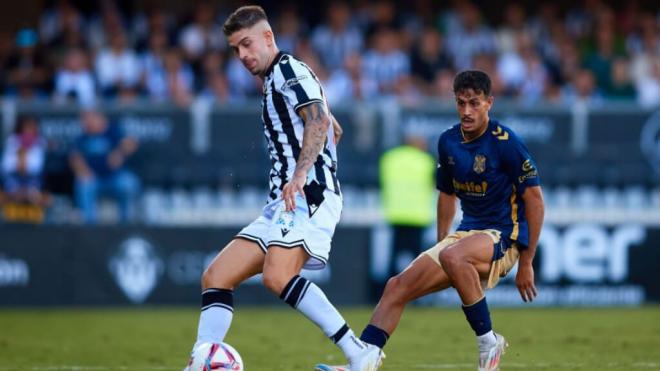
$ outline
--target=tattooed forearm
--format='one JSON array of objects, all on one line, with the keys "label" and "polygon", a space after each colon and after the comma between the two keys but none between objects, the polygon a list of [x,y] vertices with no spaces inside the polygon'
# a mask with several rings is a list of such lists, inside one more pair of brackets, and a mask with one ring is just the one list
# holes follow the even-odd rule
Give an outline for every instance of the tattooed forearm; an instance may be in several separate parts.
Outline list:
[{"label": "tattooed forearm", "polygon": [[331,123],[331,120],[324,103],[313,103],[300,109],[298,113],[304,121],[305,125],[303,135],[303,145],[297,161],[294,177],[302,176],[305,177],[309,170],[316,160],[325,143],[328,128]]}]

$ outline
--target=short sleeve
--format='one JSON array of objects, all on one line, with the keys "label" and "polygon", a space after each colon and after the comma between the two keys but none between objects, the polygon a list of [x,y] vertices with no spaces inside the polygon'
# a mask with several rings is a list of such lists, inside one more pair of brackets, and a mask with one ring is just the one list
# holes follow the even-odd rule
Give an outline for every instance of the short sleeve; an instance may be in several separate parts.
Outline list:
[{"label": "short sleeve", "polygon": [[321,86],[316,77],[308,66],[290,57],[285,57],[278,65],[279,71],[276,71],[274,82],[276,89],[285,96],[285,98],[294,108],[296,112],[302,107],[315,102],[324,102],[324,98]]},{"label": "short sleeve", "polygon": [[448,158],[446,153],[446,149],[443,144],[442,137],[438,140],[438,158],[436,172],[436,188],[440,191],[447,194],[454,194],[454,189],[453,187],[451,170],[449,166]]},{"label": "short sleeve", "polygon": [[523,194],[526,188],[530,186],[536,186],[540,185],[540,180],[536,164],[522,140],[512,133],[509,140],[503,142],[503,147],[501,152],[504,168],[507,174],[516,188],[519,194]]}]

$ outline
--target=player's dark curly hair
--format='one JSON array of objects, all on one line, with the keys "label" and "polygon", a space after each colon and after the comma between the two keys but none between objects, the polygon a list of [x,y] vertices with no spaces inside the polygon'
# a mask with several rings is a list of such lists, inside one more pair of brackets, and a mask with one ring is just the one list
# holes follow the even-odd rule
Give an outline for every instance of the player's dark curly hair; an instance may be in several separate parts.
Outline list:
[{"label": "player's dark curly hair", "polygon": [[477,70],[467,70],[459,73],[455,78],[453,84],[453,90],[454,94],[471,89],[477,94],[482,93],[487,97],[491,95],[491,81],[489,77],[485,72]]},{"label": "player's dark curly hair", "polygon": [[223,25],[223,31],[226,37],[243,29],[252,27],[257,23],[263,20],[268,20],[265,12],[262,7],[255,5],[251,5],[247,6],[243,6],[239,8],[230,15]]}]

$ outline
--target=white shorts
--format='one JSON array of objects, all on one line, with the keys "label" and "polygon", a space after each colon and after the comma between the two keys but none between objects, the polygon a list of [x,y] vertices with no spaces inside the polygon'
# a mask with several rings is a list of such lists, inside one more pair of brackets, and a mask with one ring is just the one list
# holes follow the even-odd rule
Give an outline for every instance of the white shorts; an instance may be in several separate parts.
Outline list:
[{"label": "white shorts", "polygon": [[239,232],[236,237],[256,242],[266,253],[267,247],[274,246],[289,248],[300,246],[311,256],[303,268],[313,270],[323,269],[327,263],[331,247],[331,242],[336,225],[339,221],[342,209],[342,198],[330,190],[323,191],[324,200],[318,205],[311,205],[297,193],[296,198],[296,211],[285,212],[285,202],[281,199],[270,202],[263,208],[262,215]]}]

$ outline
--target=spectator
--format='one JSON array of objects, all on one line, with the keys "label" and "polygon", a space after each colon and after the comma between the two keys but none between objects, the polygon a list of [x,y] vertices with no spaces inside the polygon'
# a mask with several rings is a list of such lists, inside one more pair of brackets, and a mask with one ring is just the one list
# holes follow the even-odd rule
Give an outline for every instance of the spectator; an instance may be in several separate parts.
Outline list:
[{"label": "spectator", "polygon": [[377,96],[378,92],[378,86],[374,81],[364,76],[362,66],[362,60],[359,54],[352,54],[347,56],[344,64],[344,68],[335,70],[329,77],[325,84],[326,97],[331,105],[338,103],[349,103],[353,101],[367,101]]},{"label": "spectator", "polygon": [[198,82],[199,90],[201,96],[208,98],[217,103],[225,103],[230,100],[228,83],[223,71],[224,64],[221,53],[213,52],[206,55],[203,60],[201,78]]},{"label": "spectator", "polygon": [[68,32],[65,30],[77,30],[79,33],[83,26],[83,20],[78,11],[73,5],[70,0],[58,0],[53,8],[46,9],[41,17],[39,31],[44,44],[49,45],[62,35],[62,34]]},{"label": "spectator", "polygon": [[447,33],[447,47],[454,59],[454,66],[460,70],[466,69],[474,67],[473,59],[476,55],[494,53],[496,42],[493,31],[482,22],[479,10],[474,4],[468,3],[459,8],[460,14],[460,23],[458,28]]},{"label": "spectator", "polygon": [[581,69],[576,72],[571,83],[564,88],[562,93],[564,104],[571,105],[577,102],[583,102],[592,105],[602,105],[602,95],[598,90],[595,82],[595,78],[592,72],[586,69]]},{"label": "spectator", "polygon": [[610,70],[611,75],[608,86],[606,87],[605,93],[608,98],[630,100],[634,99],[636,96],[635,88],[630,75],[630,65],[627,59],[623,58],[617,58],[612,62],[611,71]]},{"label": "spectator", "polygon": [[428,94],[432,91],[432,84],[437,71],[443,69],[451,68],[451,63],[443,48],[443,40],[440,34],[434,28],[427,27],[423,31],[420,37],[418,45],[414,48],[411,57],[411,69],[414,80],[419,89]]},{"label": "spectator", "polygon": [[184,51],[187,59],[191,63],[197,65],[206,52],[224,50],[226,46],[224,37],[221,28],[214,22],[215,10],[210,1],[199,1],[195,6],[193,22],[186,26],[180,33],[180,45]]},{"label": "spectator", "polygon": [[453,70],[447,69],[442,69],[437,71],[434,78],[433,85],[432,95],[437,98],[443,101],[448,102],[453,101],[455,98],[453,91],[453,81],[456,74]]},{"label": "spectator", "polygon": [[648,74],[645,78],[637,80],[638,102],[643,108],[656,108],[660,107],[660,55],[651,60],[650,62]]},{"label": "spectator", "polygon": [[70,162],[75,178],[75,196],[76,202],[81,211],[84,222],[92,224],[97,223],[97,200],[100,195],[113,196],[119,204],[120,218],[122,222],[132,221],[134,214],[134,201],[140,187],[138,178],[125,167],[126,160],[137,150],[137,142],[131,138],[123,136],[118,127],[108,124],[106,117],[102,113],[92,110],[86,110],[81,115],[81,121],[83,132],[76,142],[75,147],[70,156]]},{"label": "spectator", "polygon": [[315,29],[312,35],[312,42],[313,46],[327,70],[331,72],[342,67],[347,56],[352,54],[359,53],[362,48],[363,40],[361,32],[351,24],[351,11],[347,3],[341,2],[331,2],[326,12],[327,16],[326,22]]},{"label": "spectator", "polygon": [[140,56],[140,62],[141,80],[143,87],[146,87],[149,76],[162,71],[164,57],[170,46],[168,42],[168,38],[166,32],[158,30],[153,32],[149,35],[147,48]]},{"label": "spectator", "polygon": [[80,49],[72,49],[66,54],[62,65],[55,75],[55,101],[61,103],[66,101],[71,98],[75,101],[86,107],[93,105],[96,99],[95,84],[92,74],[88,66],[87,57],[84,51]]},{"label": "spectator", "polygon": [[300,39],[300,35],[304,33],[305,29],[304,25],[301,24],[301,18],[295,8],[286,5],[285,8],[281,10],[276,23],[277,44],[280,50],[288,52],[293,52]]},{"label": "spectator", "polygon": [[180,53],[177,49],[169,49],[163,57],[162,68],[147,71],[146,80],[146,85],[149,96],[156,101],[163,101],[170,100],[180,105],[187,105],[192,99],[192,95],[194,83],[194,75],[192,70],[189,65],[183,62]]},{"label": "spectator", "polygon": [[393,95],[400,80],[406,78],[410,72],[410,65],[409,56],[400,49],[399,38],[399,34],[392,29],[384,28],[374,33],[372,44],[372,48],[367,51],[363,60],[363,66],[366,77],[375,81],[378,86],[380,93],[386,95]]},{"label": "spectator", "polygon": [[47,203],[48,197],[42,190],[42,175],[45,159],[46,143],[39,133],[39,126],[37,120],[30,116],[19,117],[13,134],[6,139],[2,159],[2,173],[4,194],[6,199],[11,202],[26,203],[43,206]]},{"label": "spectator", "polygon": [[123,31],[109,35],[110,41],[109,46],[102,49],[97,55],[95,66],[97,79],[101,93],[105,98],[113,98],[118,97],[122,99],[129,99],[133,98],[137,95],[140,76],[140,65],[136,54],[133,49],[128,47],[125,33]]},{"label": "spectator", "polygon": [[49,77],[45,58],[40,51],[38,47],[38,36],[36,31],[27,28],[19,31],[16,36],[16,50],[8,59],[6,66],[8,76],[7,81],[8,94],[16,96],[22,99],[31,99],[46,93],[47,84]]}]

